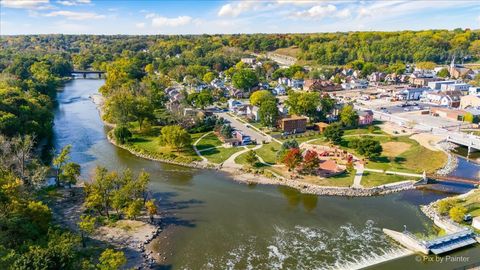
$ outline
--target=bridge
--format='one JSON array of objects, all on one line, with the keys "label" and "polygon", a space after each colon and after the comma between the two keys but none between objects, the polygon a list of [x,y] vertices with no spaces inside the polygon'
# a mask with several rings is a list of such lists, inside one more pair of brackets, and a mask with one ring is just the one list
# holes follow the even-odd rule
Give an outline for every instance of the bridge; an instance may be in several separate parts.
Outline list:
[{"label": "bridge", "polygon": [[478,185],[480,184],[480,180],[478,179],[466,178],[454,176],[448,176],[432,174],[431,175],[427,175],[427,182],[428,184],[428,179],[431,179],[438,182],[448,182],[465,184],[474,185]]},{"label": "bridge", "polygon": [[426,254],[433,253],[437,255],[443,254],[457,249],[471,245],[477,242],[475,238],[476,236],[473,230],[469,229],[461,229],[460,231],[436,238],[432,240],[427,241],[418,239],[415,235],[406,230],[402,232],[392,231],[394,230],[382,229],[386,234],[404,246],[411,250],[415,252],[420,252]]},{"label": "bridge", "polygon": [[102,78],[102,74],[106,74],[105,73],[104,71],[100,71],[84,70],[75,70],[70,73],[73,75],[74,75],[78,74],[83,76],[83,78],[86,78],[87,74],[97,74],[99,78]]},{"label": "bridge", "polygon": [[476,243],[475,237],[475,233],[470,229],[466,229],[452,234],[447,235],[425,242],[424,245],[433,253],[437,255],[452,251],[456,249],[464,247]]}]

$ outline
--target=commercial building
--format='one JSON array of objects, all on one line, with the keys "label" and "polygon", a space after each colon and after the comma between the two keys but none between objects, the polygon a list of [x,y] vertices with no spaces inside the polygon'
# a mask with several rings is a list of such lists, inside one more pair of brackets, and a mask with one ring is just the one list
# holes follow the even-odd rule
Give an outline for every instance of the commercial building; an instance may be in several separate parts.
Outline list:
[{"label": "commercial building", "polygon": [[290,116],[280,119],[279,121],[279,125],[280,129],[284,132],[291,133],[301,133],[306,131],[306,127],[308,119],[308,118],[304,116],[300,116],[292,115],[294,116]]}]

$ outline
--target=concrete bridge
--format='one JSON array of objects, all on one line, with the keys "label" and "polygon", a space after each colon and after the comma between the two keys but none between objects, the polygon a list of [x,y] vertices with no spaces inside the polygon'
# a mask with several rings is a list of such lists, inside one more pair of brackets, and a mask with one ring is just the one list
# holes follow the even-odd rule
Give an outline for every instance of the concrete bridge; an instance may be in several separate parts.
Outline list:
[{"label": "concrete bridge", "polygon": [[475,239],[475,234],[473,230],[469,229],[463,229],[460,231],[450,234],[427,241],[418,239],[416,236],[406,230],[399,232],[387,229],[383,229],[384,233],[386,234],[410,250],[428,255],[430,252],[438,255],[442,254],[464,247],[471,245],[477,242]]},{"label": "concrete bridge", "polygon": [[98,78],[102,78],[102,75],[106,73],[104,71],[100,71],[84,70],[75,70],[71,72],[72,76],[75,75],[82,75],[84,79],[85,78],[86,78],[88,74],[94,74],[98,75]]},{"label": "concrete bridge", "polygon": [[470,154],[471,152],[480,150],[480,137],[472,134],[468,134],[459,132],[450,132],[447,136],[447,141],[460,145],[465,146],[468,148],[468,153]]}]

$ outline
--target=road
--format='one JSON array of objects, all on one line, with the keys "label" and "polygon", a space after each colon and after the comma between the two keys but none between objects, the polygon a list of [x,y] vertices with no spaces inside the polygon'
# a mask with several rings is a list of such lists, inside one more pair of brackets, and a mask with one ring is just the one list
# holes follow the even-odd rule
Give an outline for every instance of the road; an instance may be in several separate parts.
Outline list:
[{"label": "road", "polygon": [[217,112],[219,113],[214,113],[219,117],[221,117],[225,119],[230,122],[230,124],[234,129],[242,132],[247,135],[251,137],[252,140],[256,140],[260,145],[263,141],[269,142],[271,141],[271,137],[267,135],[262,134],[254,129],[253,129],[251,125],[246,123],[242,122],[236,118],[231,116],[225,112]]}]

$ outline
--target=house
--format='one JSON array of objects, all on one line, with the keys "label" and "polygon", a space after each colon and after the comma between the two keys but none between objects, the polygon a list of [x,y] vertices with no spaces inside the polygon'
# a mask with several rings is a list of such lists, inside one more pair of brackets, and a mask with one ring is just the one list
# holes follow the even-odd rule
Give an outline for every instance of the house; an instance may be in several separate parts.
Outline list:
[{"label": "house", "polygon": [[256,58],[250,57],[244,57],[246,58],[241,58],[241,62],[247,64],[252,65],[256,63]]},{"label": "house", "polygon": [[279,84],[279,85],[276,86],[272,91],[274,95],[286,95],[286,90],[284,86]]},{"label": "house", "polygon": [[280,113],[280,115],[287,115],[288,113],[288,107],[286,105],[282,104],[281,104],[277,106]]},{"label": "house", "polygon": [[291,83],[291,80],[288,78],[284,77],[280,77],[279,79],[278,77],[278,84],[288,85],[287,86]]},{"label": "house", "polygon": [[280,129],[284,132],[291,133],[298,133],[305,132],[308,119],[308,118],[304,116],[300,116],[292,115],[294,116],[290,116],[280,119],[279,121],[279,125]]},{"label": "house", "polygon": [[305,80],[296,79],[292,79],[294,80],[291,80],[289,85],[288,86],[292,87],[290,88],[299,89],[303,89],[304,81]]},{"label": "house", "polygon": [[232,112],[239,116],[245,116],[249,115],[247,113],[248,108],[250,105],[243,104],[233,108]]},{"label": "house", "polygon": [[431,110],[431,114],[439,117],[446,118],[458,121],[464,121],[466,115],[469,114],[474,117],[473,118],[473,123],[477,123],[480,117],[480,110],[469,108],[465,110],[454,109],[448,108],[440,108],[436,107],[438,108],[432,108]]},{"label": "house", "polygon": [[255,121],[260,121],[258,112],[259,111],[259,107],[251,105],[248,105],[247,107],[246,116],[252,120]]},{"label": "house", "polygon": [[451,80],[449,81],[436,81],[428,82],[428,87],[433,90],[441,90],[441,88],[443,85],[454,84],[457,82],[452,80]]},{"label": "house", "polygon": [[452,61],[448,69],[451,77],[456,79],[461,78],[468,77],[474,73],[471,69],[463,67],[463,66],[455,64],[455,57],[453,57]]},{"label": "house", "polygon": [[400,100],[419,100],[420,98],[424,93],[425,92],[431,90],[428,88],[406,88],[408,89],[399,90],[401,91],[397,92],[396,97]]},{"label": "house", "polygon": [[229,99],[227,103],[228,103],[228,106],[229,110],[233,110],[236,107],[243,105],[244,104],[240,101],[233,99]]},{"label": "house", "polygon": [[372,124],[374,120],[373,113],[371,110],[365,110],[363,111],[359,111],[357,112],[359,117],[358,120],[358,125],[362,126],[363,125],[370,125]]},{"label": "house", "polygon": [[304,91],[325,91],[327,92],[341,90],[341,86],[336,84],[331,81],[327,80],[309,79],[308,79],[304,81],[303,88]]},{"label": "house", "polygon": [[473,87],[469,87],[469,91],[468,95],[476,95],[480,94],[480,87],[476,87],[472,86]]},{"label": "house", "polygon": [[385,80],[386,74],[382,72],[373,72],[373,73],[367,76],[368,80],[371,82],[380,82]]},{"label": "house", "polygon": [[429,82],[432,82],[437,80],[436,78],[430,77],[417,77],[419,78],[414,77],[410,77],[409,81],[410,83],[411,84],[418,87],[422,87],[427,86]]},{"label": "house", "polygon": [[368,86],[368,81],[364,79],[354,79],[350,81],[350,83],[353,87],[351,88],[358,89],[366,89]]},{"label": "house", "polygon": [[241,142],[241,144],[249,144],[253,141],[251,141],[251,137],[247,135],[246,136],[243,132],[239,131],[235,131],[235,138]]},{"label": "house", "polygon": [[430,93],[426,95],[427,102],[429,102],[437,105],[456,108],[460,106],[460,102],[462,95],[463,94],[459,91],[442,91],[440,92]]},{"label": "house", "polygon": [[472,221],[472,225],[475,229],[480,230],[480,216],[476,217],[474,217]]},{"label": "house", "polygon": [[468,95],[466,96],[462,96],[460,102],[460,107],[461,109],[472,108],[480,108],[480,97],[475,95]]},{"label": "house", "polygon": [[323,133],[325,129],[330,125],[328,124],[323,122],[319,122],[314,124],[314,130],[318,130],[321,133]]},{"label": "house", "polygon": [[452,84],[445,84],[441,86],[441,90],[444,91],[460,91],[463,93],[467,94],[471,85],[464,83],[456,83]]},{"label": "house", "polygon": [[213,80],[212,80],[210,84],[214,87],[217,88],[224,88],[225,86],[225,82],[222,80],[218,78],[217,78]]}]

